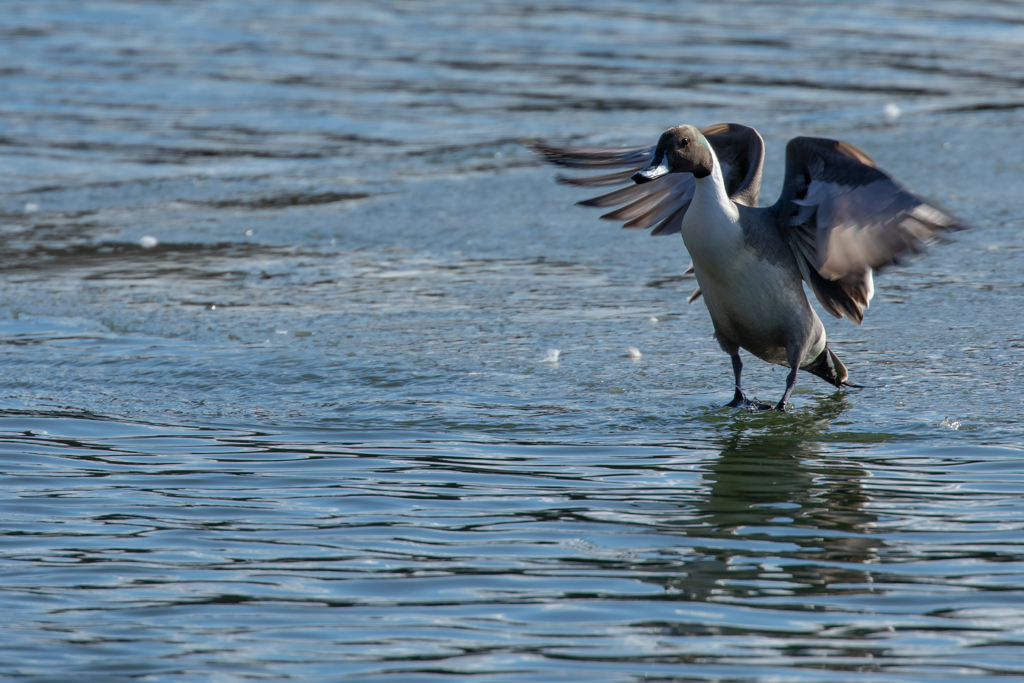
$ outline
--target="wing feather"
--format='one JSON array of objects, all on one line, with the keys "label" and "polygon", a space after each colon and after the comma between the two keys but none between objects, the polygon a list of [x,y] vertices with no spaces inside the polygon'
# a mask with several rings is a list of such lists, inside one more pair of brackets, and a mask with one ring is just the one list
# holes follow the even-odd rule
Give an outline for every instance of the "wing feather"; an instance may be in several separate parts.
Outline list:
[{"label": "wing feather", "polygon": [[671,186],[675,181],[686,180],[679,174],[669,174],[646,184],[631,184],[603,195],[578,202],[582,206],[602,207],[613,206],[634,202],[641,198],[658,192],[667,186]]},{"label": "wing feather", "polygon": [[663,201],[646,213],[626,223],[623,227],[630,229],[644,229],[657,225],[656,231],[663,230],[659,234],[665,234],[664,230],[669,226],[662,226],[661,222],[666,222],[677,215],[679,216],[679,225],[675,227],[674,232],[678,232],[681,227],[682,215],[688,207],[693,197],[694,188],[690,187],[684,194],[673,194],[671,201]]},{"label": "wing feather", "polygon": [[[658,236],[680,233],[683,218],[693,196],[695,181],[690,173],[671,173],[650,183],[630,185],[578,203],[582,205],[603,208],[617,206],[622,207],[606,213],[600,218],[622,222],[627,229],[652,229],[650,234]],[[572,177],[558,176],[558,182],[585,188],[630,183],[632,174],[650,164],[655,150],[655,145],[616,148],[555,146],[533,138],[523,142],[551,163],[567,167],[591,170],[620,169],[594,176]],[[703,132],[715,151],[720,163],[730,196],[739,203],[751,206],[757,206],[764,152],[763,141],[754,129],[736,124],[716,124],[705,128]]]},{"label": "wing feather", "polygon": [[559,175],[556,178],[559,183],[568,185],[586,187],[593,187],[615,185],[631,182],[631,176],[644,167],[642,165],[629,168],[628,170],[595,176],[577,177],[570,177]]},{"label": "wing feather", "polygon": [[648,164],[655,150],[655,145],[612,148],[590,146],[568,147],[551,145],[539,139],[529,139],[522,141],[525,145],[544,156],[546,160],[557,165],[576,168],[636,166],[640,168]]},{"label": "wing feather", "polygon": [[955,219],[913,195],[876,166],[867,154],[850,144],[822,138],[797,137],[788,143],[786,153],[786,174],[779,208],[790,216],[784,234],[797,260],[802,276],[824,308],[837,317],[846,316],[859,324],[873,294],[873,271],[898,263],[906,255],[917,253],[931,244],[945,240],[946,233],[966,227]]}]

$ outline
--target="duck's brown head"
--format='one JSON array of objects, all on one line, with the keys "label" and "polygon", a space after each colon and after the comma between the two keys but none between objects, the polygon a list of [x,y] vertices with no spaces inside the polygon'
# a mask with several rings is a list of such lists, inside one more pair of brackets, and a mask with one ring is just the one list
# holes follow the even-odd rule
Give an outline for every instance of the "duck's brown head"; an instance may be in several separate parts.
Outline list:
[{"label": "duck's brown head", "polygon": [[662,134],[657,145],[651,165],[631,176],[635,183],[640,184],[652,181],[669,173],[677,173],[686,172],[691,173],[697,178],[704,178],[712,173],[714,166],[714,156],[707,140],[697,128],[691,125],[681,125],[669,129]]}]

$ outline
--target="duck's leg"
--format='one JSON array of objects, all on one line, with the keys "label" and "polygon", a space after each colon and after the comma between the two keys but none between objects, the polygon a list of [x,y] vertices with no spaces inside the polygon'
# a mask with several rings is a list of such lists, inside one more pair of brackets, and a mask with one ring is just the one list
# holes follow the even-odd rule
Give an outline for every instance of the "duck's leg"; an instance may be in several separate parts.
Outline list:
[{"label": "duck's leg", "polygon": [[733,400],[726,406],[736,408],[749,406],[750,402],[746,398],[742,390],[741,384],[742,363],[737,349],[731,356],[732,365],[735,379],[735,391]]},{"label": "duck's leg", "polygon": [[742,369],[742,363],[739,354],[739,346],[720,333],[716,332],[715,337],[723,351],[725,351],[731,358],[735,382],[734,399],[726,406],[734,408],[748,408],[760,410],[772,410],[770,405],[757,402],[753,402],[747,399],[742,389],[741,379]]},{"label": "duck's leg", "polygon": [[795,385],[799,368],[800,362],[804,354],[804,346],[798,347],[790,346],[787,350],[787,360],[791,368],[791,370],[787,377],[785,391],[775,410],[779,412],[785,412],[786,408],[786,404]]},{"label": "duck's leg", "polygon": [[794,364],[787,378],[785,391],[775,410],[779,412],[786,412],[786,403],[795,385],[798,369],[798,367]]},{"label": "duck's leg", "polygon": [[747,407],[751,405],[743,393],[741,387],[742,362],[739,356],[739,346],[731,341],[727,337],[716,330],[714,337],[719,344],[721,349],[728,354],[731,358],[735,381],[735,390],[733,400],[726,406],[735,408],[740,407]]}]

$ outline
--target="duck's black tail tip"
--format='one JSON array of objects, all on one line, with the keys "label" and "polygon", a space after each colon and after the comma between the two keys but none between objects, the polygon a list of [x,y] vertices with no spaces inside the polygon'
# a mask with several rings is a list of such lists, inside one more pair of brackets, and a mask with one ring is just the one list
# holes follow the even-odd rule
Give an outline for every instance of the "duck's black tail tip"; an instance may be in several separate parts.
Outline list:
[{"label": "duck's black tail tip", "polygon": [[847,382],[848,374],[847,369],[827,345],[817,358],[802,369],[824,380],[837,387],[846,386],[860,388],[859,386]]}]

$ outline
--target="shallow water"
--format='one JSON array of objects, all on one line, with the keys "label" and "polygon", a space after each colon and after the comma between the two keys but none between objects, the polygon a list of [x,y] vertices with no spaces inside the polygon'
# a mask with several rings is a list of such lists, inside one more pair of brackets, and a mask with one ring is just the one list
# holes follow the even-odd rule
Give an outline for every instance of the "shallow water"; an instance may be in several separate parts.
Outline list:
[{"label": "shallow water", "polygon": [[[0,282],[1,378],[0,675],[40,680],[694,681],[934,681],[1024,676],[1024,401],[1017,386],[1024,352],[1021,146],[1024,141],[1024,9],[1006,2],[719,3],[711,7],[661,3],[221,2],[8,2],[0,29],[0,232],[5,266]],[[864,148],[906,185],[976,227],[925,257],[883,275],[863,326],[824,317],[832,345],[864,389],[839,391],[803,375],[789,415],[751,414],[720,407],[731,398],[731,374],[701,303],[690,306],[682,242],[625,232],[572,203],[589,195],[563,186],[516,141],[528,136],[607,143],[649,143],[668,125],[734,120],[757,126],[769,144],[764,201],[778,193],[785,140],[801,133],[840,137]],[[744,384],[762,400],[778,400],[785,372],[750,359]]]}]

